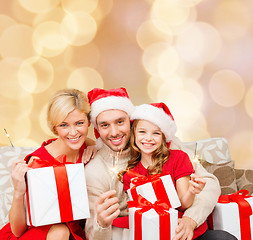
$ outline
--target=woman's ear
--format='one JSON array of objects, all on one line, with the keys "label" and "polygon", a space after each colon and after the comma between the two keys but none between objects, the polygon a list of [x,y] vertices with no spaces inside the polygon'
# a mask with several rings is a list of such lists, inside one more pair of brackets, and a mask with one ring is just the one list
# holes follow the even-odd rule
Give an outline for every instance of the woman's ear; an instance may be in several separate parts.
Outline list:
[{"label": "woman's ear", "polygon": [[91,125],[91,122],[89,120],[88,127]]}]

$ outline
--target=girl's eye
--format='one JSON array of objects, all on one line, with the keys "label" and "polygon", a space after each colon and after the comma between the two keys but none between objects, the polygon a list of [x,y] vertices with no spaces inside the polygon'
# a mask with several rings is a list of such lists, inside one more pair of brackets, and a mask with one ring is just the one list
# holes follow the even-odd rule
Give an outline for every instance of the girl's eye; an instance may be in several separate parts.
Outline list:
[{"label": "girl's eye", "polygon": [[67,125],[68,124],[63,124],[65,123],[58,125],[61,127],[66,127]]},{"label": "girl's eye", "polygon": [[78,122],[77,125],[79,125],[79,126],[84,124],[84,122]]}]

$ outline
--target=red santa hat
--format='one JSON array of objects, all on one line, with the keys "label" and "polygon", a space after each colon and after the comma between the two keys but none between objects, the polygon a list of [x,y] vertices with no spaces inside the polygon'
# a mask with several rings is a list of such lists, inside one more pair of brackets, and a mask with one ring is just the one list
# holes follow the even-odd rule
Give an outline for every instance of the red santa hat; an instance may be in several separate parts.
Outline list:
[{"label": "red santa hat", "polygon": [[136,120],[138,119],[143,120],[147,120],[154,124],[158,126],[165,136],[167,144],[168,143],[170,143],[174,137],[177,129],[174,119],[169,109],[165,104],[161,102],[161,103],[144,104],[142,105],[136,106],[134,111],[131,116],[131,120]]},{"label": "red santa hat", "polygon": [[[98,115],[102,112],[106,110],[121,110],[125,112],[130,116],[133,110],[134,110],[134,106],[129,98],[129,97],[125,88],[121,88],[113,89],[106,90],[98,88],[94,88],[93,90],[89,91],[87,95],[89,100],[90,106],[91,104],[90,120],[93,125],[95,129],[95,135],[97,139],[100,137],[98,132],[96,131],[97,127],[96,119]],[[101,145],[100,142],[97,146]]]}]

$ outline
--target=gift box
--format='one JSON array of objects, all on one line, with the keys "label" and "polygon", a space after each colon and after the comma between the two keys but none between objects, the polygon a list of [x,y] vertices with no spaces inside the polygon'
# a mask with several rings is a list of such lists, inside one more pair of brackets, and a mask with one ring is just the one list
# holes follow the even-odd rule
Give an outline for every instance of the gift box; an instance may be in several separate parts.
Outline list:
[{"label": "gift box", "polygon": [[175,229],[178,224],[178,211],[169,207],[169,205],[157,201],[153,204],[140,196],[139,194],[139,198],[143,198],[141,200],[133,201],[128,202],[129,208],[129,240],[168,240],[172,239],[175,235]]},{"label": "gift box", "polygon": [[169,203],[171,208],[177,208],[181,206],[180,200],[179,199],[177,193],[170,175],[164,175],[156,174],[158,175],[153,175],[149,177],[148,178],[144,176],[140,176],[134,179],[132,182],[135,186],[128,190],[127,192],[129,196],[130,200],[134,200],[137,196],[139,194],[152,203],[153,203],[158,200]]},{"label": "gift box", "polygon": [[84,168],[84,163],[79,163],[77,164],[64,164],[56,166],[45,167],[27,170],[27,192],[26,196],[27,200],[27,206],[26,210],[27,216],[27,225],[39,226],[82,219],[91,217],[90,216]]},{"label": "gift box", "polygon": [[249,191],[245,190],[241,190],[233,194],[220,196],[219,200],[215,207],[213,212],[208,220],[210,227],[215,230],[224,230],[230,233],[235,236],[239,240],[248,240],[253,239],[253,217],[252,213],[253,201],[253,197],[247,195]]}]

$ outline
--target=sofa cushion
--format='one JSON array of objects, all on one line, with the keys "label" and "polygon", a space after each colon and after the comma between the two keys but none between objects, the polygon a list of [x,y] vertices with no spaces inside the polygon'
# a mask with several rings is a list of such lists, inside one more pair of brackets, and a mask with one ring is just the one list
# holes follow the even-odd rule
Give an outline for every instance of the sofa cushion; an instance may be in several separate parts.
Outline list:
[{"label": "sofa cushion", "polygon": [[11,179],[11,173],[10,175],[12,162],[16,159],[22,159],[27,155],[32,152],[37,148],[33,147],[12,147],[8,146],[6,147],[0,147],[0,180],[1,178],[0,185],[0,228],[1,230],[2,226],[8,222],[8,213],[11,206],[11,204],[13,196],[13,187]]},{"label": "sofa cushion", "polygon": [[228,194],[233,193],[237,191],[236,179],[234,167],[234,161],[231,160],[231,158],[228,145],[228,141],[224,138],[211,138],[209,139],[200,140],[193,142],[184,143],[187,152],[191,158],[197,157],[200,162],[204,167],[207,171],[215,175],[218,179],[221,186],[221,194]]},{"label": "sofa cushion", "polygon": [[240,190],[244,189],[248,190],[250,195],[253,195],[253,170],[249,169],[246,170],[242,169],[235,169],[236,181],[237,186],[238,190]]},{"label": "sofa cushion", "polygon": [[201,162],[204,168],[209,172],[215,175],[218,179],[220,184],[221,190],[221,195],[229,194],[233,193],[237,191],[236,179],[234,167],[234,163],[235,162],[231,161],[225,163],[217,164],[213,164],[206,161],[203,161]]},{"label": "sofa cushion", "polygon": [[199,141],[189,142],[185,142],[184,145],[186,148],[186,150],[190,157],[194,157],[195,155],[201,160],[208,161],[206,162],[218,164],[225,163],[232,160],[231,159],[231,158],[228,145],[228,141],[224,138],[209,138],[211,139],[197,140]]}]

